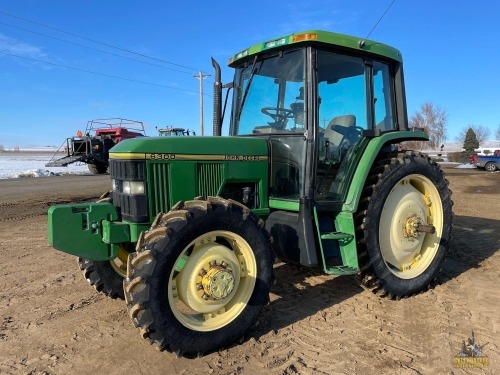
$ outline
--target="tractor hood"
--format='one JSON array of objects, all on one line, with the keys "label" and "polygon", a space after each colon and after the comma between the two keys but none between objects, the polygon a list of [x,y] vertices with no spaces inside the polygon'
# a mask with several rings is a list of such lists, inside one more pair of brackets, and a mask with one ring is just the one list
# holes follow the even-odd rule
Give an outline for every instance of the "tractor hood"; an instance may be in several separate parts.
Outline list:
[{"label": "tractor hood", "polygon": [[237,160],[246,161],[267,160],[268,156],[268,147],[267,140],[262,138],[246,137],[188,137],[158,137],[136,138],[120,142],[110,150],[110,159],[140,159],[153,160],[157,159],[170,160]]},{"label": "tractor hood", "polygon": [[[120,213],[123,220],[134,223],[151,223],[158,214],[167,212],[180,201],[189,201],[196,197],[222,196],[241,202],[257,212],[264,214],[268,212],[267,204],[268,200],[269,151],[267,139],[256,137],[196,137],[188,136],[178,137],[167,137],[135,138],[121,142],[110,150],[110,176],[113,181],[113,204]],[[134,193],[130,188],[131,184],[137,187]]]}]

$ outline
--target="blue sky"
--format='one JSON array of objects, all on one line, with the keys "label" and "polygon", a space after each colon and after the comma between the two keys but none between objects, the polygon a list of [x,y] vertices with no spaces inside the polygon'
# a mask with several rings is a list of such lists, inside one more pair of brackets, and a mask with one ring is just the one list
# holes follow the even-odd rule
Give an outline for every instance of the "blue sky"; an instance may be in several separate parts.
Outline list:
[{"label": "blue sky", "polygon": [[[57,146],[92,119],[119,117],[145,122],[149,136],[155,134],[155,126],[173,125],[199,131],[199,81],[192,76],[199,70],[214,75],[209,57],[213,57],[221,63],[224,83],[232,79],[231,69],[227,68],[227,58],[253,44],[289,33],[310,29],[321,29],[363,37],[367,35],[392,0],[356,1],[255,1],[249,2],[221,1],[208,2],[187,0],[180,2],[154,1],[105,1],[20,0],[1,3],[0,11],[24,18],[97,41],[177,64],[173,65],[130,54],[50,29],[0,13],[0,70],[0,142],[4,147]],[[448,112],[448,140],[454,141],[459,132],[470,123],[491,128],[491,140],[500,122],[500,74],[497,66],[500,59],[499,37],[500,5],[493,1],[413,1],[397,0],[369,38],[397,47],[403,53],[409,117],[424,103],[431,102]],[[205,80],[205,134],[211,134],[212,118],[212,76]],[[149,63],[144,64],[48,38],[39,33]],[[82,70],[125,78],[129,81],[82,72]],[[56,65],[48,65],[28,59],[46,61]],[[5,53],[21,56],[25,59],[10,56]],[[80,70],[62,68],[58,64]]]}]

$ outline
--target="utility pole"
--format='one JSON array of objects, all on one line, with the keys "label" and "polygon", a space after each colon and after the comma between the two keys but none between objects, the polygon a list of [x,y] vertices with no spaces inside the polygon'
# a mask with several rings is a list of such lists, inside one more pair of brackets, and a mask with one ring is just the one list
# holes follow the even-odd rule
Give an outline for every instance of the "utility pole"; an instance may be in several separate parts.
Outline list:
[{"label": "utility pole", "polygon": [[203,112],[203,80],[211,75],[209,74],[203,74],[201,70],[197,73],[199,74],[194,74],[193,77],[199,79],[200,84],[199,88],[200,102],[200,133],[203,137],[204,133],[204,129]]}]

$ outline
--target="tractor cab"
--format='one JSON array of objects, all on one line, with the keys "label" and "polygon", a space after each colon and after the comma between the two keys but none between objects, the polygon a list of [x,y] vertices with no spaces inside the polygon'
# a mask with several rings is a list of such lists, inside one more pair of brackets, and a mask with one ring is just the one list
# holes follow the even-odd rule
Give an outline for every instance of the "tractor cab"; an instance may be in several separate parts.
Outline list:
[{"label": "tractor cab", "polygon": [[355,250],[353,221],[351,215],[356,208],[364,178],[356,175],[357,168],[365,155],[371,139],[381,138],[372,157],[383,147],[395,148],[386,135],[407,130],[407,123],[402,74],[402,62],[400,53],[391,47],[370,42],[366,43],[356,38],[318,31],[311,31],[280,38],[242,51],[230,60],[230,66],[235,68],[233,100],[229,134],[233,136],[264,138],[268,140],[270,158],[269,205],[272,211],[266,221],[266,227],[276,240],[273,245],[275,252],[284,259],[309,266],[322,265],[327,273],[356,273],[359,266]]},{"label": "tractor cab", "polygon": [[[282,49],[276,48],[243,58],[238,58],[244,51],[233,58],[231,64],[235,69],[233,102],[229,135],[239,136],[264,137],[269,139],[273,167],[270,190],[271,199],[298,201],[299,197],[308,196],[318,201],[343,202],[350,182],[348,169],[356,164],[356,158],[361,154],[358,150],[366,145],[366,139],[405,127],[407,122],[403,115],[405,108],[396,111],[396,98],[402,95],[400,54],[395,50],[386,46],[381,52],[394,58],[391,62],[386,56],[360,56],[353,52],[347,53],[339,46],[319,42],[318,32],[298,34],[286,42],[284,37],[265,45],[283,45]],[[294,49],[291,45],[296,41],[300,41]],[[395,119],[399,111],[401,118]],[[372,46],[373,52],[379,52]]]},{"label": "tractor cab", "polygon": [[194,131],[187,130],[183,128],[173,127],[168,127],[166,128],[157,128],[158,132],[158,136],[163,137],[177,137],[193,135],[194,136],[196,135]]}]

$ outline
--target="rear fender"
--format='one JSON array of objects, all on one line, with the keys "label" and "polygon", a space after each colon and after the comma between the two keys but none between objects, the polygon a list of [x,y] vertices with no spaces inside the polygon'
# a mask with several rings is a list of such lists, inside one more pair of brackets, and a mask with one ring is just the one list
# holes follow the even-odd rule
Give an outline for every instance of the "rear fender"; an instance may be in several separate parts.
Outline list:
[{"label": "rear fender", "polygon": [[389,132],[381,135],[370,140],[359,162],[355,172],[350,186],[348,192],[346,200],[341,210],[345,212],[356,213],[365,183],[373,164],[378,156],[381,149],[387,144],[394,144],[412,140],[427,141],[429,138],[427,134],[422,131],[399,131],[395,132]]}]

